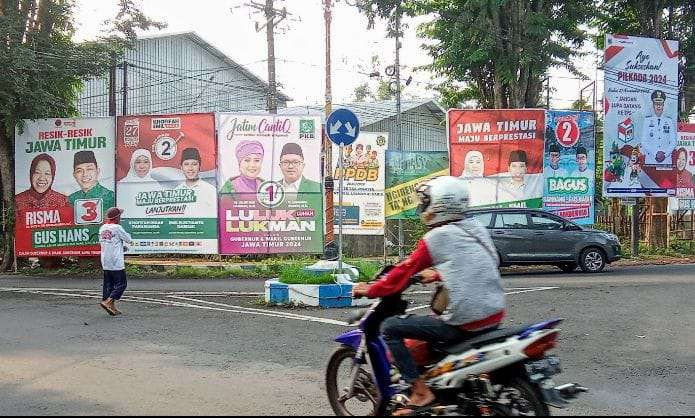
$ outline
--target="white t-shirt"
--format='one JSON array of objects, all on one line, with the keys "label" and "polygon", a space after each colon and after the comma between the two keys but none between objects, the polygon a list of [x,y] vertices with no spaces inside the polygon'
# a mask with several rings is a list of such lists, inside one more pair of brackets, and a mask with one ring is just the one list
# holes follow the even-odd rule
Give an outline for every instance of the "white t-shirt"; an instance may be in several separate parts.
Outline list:
[{"label": "white t-shirt", "polygon": [[116,271],[125,270],[124,257],[124,243],[132,244],[132,237],[125,231],[121,225],[115,224],[105,224],[100,227],[99,236],[101,247],[101,260],[103,270],[112,271]]}]

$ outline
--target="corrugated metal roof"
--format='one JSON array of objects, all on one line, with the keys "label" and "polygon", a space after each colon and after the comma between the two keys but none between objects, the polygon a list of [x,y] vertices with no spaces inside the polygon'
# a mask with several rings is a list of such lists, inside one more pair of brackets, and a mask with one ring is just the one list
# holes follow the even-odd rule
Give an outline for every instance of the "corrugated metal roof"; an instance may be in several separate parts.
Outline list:
[{"label": "corrugated metal roof", "polygon": [[[170,37],[185,37],[192,41],[215,57],[226,63],[255,82],[262,85],[266,88],[269,88],[269,84],[265,81],[235,61],[216,47],[204,39],[194,31],[190,31],[186,32],[182,32],[165,34],[158,34],[139,37],[138,40],[160,39]],[[278,91],[278,97],[286,101],[293,101],[290,97]]]},{"label": "corrugated metal roof", "polygon": [[[389,101],[367,102],[362,102],[343,104],[333,104],[333,109],[342,108],[347,108],[353,111],[358,117],[362,126],[368,126],[390,118],[396,116],[396,103],[393,99]],[[429,99],[421,100],[406,100],[401,102],[401,113],[405,113],[413,109],[424,106],[432,113],[438,115],[443,119],[446,117],[446,112],[435,100]],[[280,114],[291,115],[324,114],[324,106],[314,105],[308,106],[297,106],[285,108],[278,111]]]}]

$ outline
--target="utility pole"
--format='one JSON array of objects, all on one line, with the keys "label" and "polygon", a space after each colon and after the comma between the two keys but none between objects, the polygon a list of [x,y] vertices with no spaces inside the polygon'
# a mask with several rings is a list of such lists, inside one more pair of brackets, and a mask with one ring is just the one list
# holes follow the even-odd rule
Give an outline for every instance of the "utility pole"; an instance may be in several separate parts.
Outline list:
[{"label": "utility pole", "polygon": [[[402,151],[401,106],[401,90],[400,67],[400,45],[401,18],[400,5],[396,10],[396,31],[395,68],[396,90],[396,129],[397,149]],[[400,218],[398,221],[398,238],[399,258],[401,261],[404,257],[404,241],[403,222]]]},{"label": "utility pole", "polygon": [[277,114],[277,95],[276,74],[275,61],[274,38],[275,17],[276,13],[274,6],[274,0],[266,0],[265,8],[266,26],[266,31],[268,58],[268,74],[269,84],[268,109],[271,114]]},{"label": "utility pole", "polygon": [[122,65],[123,75],[123,80],[122,101],[122,115],[124,116],[128,114],[128,62],[124,61]]},{"label": "utility pole", "polygon": [[108,89],[109,103],[109,116],[116,116],[117,112],[116,97],[116,67],[115,62],[111,67],[109,71],[109,85]]},{"label": "utility pole", "polygon": [[[334,254],[328,254],[335,242],[334,225],[334,201],[333,197],[334,189],[334,183],[332,175],[332,143],[323,132],[324,164],[325,180],[326,218],[326,250],[325,255],[330,259]],[[331,59],[331,33],[332,11],[332,0],[323,0],[324,10],[325,36],[325,117],[327,119],[332,111],[332,82]]]},{"label": "utility pole", "polygon": [[277,88],[276,75],[275,58],[274,31],[277,26],[290,15],[285,8],[279,10],[274,7],[275,0],[266,0],[264,5],[253,1],[244,5],[263,13],[265,23],[259,24],[257,21],[255,26],[257,33],[266,28],[266,33],[268,56],[268,78],[269,88],[267,102],[268,111],[272,114],[277,114]]}]

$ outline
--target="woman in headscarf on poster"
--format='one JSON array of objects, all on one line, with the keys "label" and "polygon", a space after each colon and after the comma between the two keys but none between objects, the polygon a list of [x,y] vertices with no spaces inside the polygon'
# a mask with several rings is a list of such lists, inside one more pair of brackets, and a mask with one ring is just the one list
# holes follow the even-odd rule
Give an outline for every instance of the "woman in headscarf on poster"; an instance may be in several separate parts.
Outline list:
[{"label": "woman in headscarf on poster", "polygon": [[676,160],[675,165],[677,169],[677,197],[682,198],[695,198],[695,182],[693,178],[693,175],[687,168],[688,151],[682,147],[676,150]]},{"label": "woman in headscarf on poster", "polygon": [[470,198],[470,207],[495,204],[493,192],[495,188],[490,180],[484,177],[485,166],[484,157],[481,151],[473,150],[467,153],[465,157],[463,171],[460,176],[461,179],[466,180],[469,188]]},{"label": "woman in headscarf on poster", "polygon": [[151,175],[153,167],[153,160],[150,151],[141,148],[135,150],[131,157],[128,175],[118,182],[117,197],[119,204],[126,208],[128,213],[128,217],[138,218],[146,216],[146,207],[142,205],[137,205],[136,198],[139,193],[155,191],[160,189],[160,185]]},{"label": "woman in headscarf on poster", "polygon": [[225,182],[220,192],[223,194],[251,194],[255,196],[260,186],[264,181],[260,176],[263,165],[264,151],[263,145],[259,142],[255,140],[243,140],[235,147],[235,153],[239,167],[240,175],[231,178]]},{"label": "woman in headscarf on poster", "polygon": [[47,210],[59,209],[70,206],[69,205],[67,196],[53,190],[52,187],[54,183],[56,172],[56,162],[49,154],[40,154],[33,159],[31,163],[29,173],[30,185],[29,189],[16,195],[15,200],[17,211]]}]

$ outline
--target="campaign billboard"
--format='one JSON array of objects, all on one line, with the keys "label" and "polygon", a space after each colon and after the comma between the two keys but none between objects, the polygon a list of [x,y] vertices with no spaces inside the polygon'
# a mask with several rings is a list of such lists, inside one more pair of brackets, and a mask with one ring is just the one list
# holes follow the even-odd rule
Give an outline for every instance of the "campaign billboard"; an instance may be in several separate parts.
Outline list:
[{"label": "campaign billboard", "polygon": [[695,124],[681,123],[678,126],[678,140],[675,155],[674,155],[676,170],[676,197],[678,201],[677,209],[684,210],[695,210]]},{"label": "campaign billboard", "polygon": [[[339,166],[339,149],[338,145],[333,145],[334,167],[333,176],[336,182],[334,188],[334,217],[335,233],[338,233],[338,211],[342,209],[343,213],[343,234],[350,235],[383,235],[385,226],[384,195],[386,171],[386,151],[388,147],[388,134],[362,131],[355,142],[343,148],[343,172]],[[339,179],[343,177],[343,200],[341,205],[339,197]]]},{"label": "campaign billboard", "polygon": [[543,209],[583,225],[590,225],[594,223],[595,170],[595,125],[593,112],[565,111],[546,111],[544,182]]},{"label": "campaign billboard", "polygon": [[470,191],[471,207],[517,207],[538,208],[542,207],[543,183],[544,123],[545,111],[536,109],[490,110],[460,110],[452,109],[447,114],[450,155],[450,174],[463,179],[468,183]]},{"label": "campaign billboard", "polygon": [[323,253],[324,230],[323,191],[321,170],[322,136],[321,118],[317,116],[286,116],[219,113],[217,117],[219,165],[218,181],[220,232],[220,254]]},{"label": "campaign billboard", "polygon": [[77,119],[59,118],[55,119],[27,120],[16,128],[15,159],[15,179],[16,253],[18,257],[96,256],[100,254],[98,231],[107,209],[115,205],[114,182],[115,122],[113,118],[93,118]]},{"label": "campaign billboard", "polygon": [[192,114],[143,116],[123,116],[117,118],[117,204],[123,209],[122,226],[132,235],[133,243],[129,248],[129,254],[173,253],[196,254],[216,254],[218,250],[218,239],[216,168],[216,150],[214,113]]},{"label": "campaign billboard", "polygon": [[385,217],[390,220],[407,219],[417,219],[418,217],[415,210],[418,204],[418,200],[416,192],[419,185],[431,179],[436,177],[449,175],[449,153],[445,151],[388,151],[386,155],[386,179],[385,202]]},{"label": "campaign billboard", "polygon": [[607,34],[604,55],[604,138],[603,159],[604,163],[603,182],[603,195],[607,197],[675,196],[676,174],[673,166],[677,137],[678,95],[678,41]]}]

